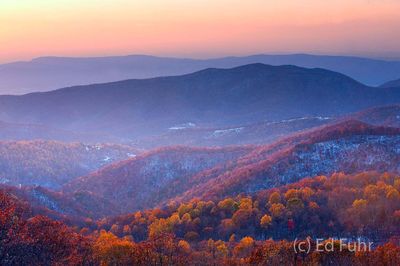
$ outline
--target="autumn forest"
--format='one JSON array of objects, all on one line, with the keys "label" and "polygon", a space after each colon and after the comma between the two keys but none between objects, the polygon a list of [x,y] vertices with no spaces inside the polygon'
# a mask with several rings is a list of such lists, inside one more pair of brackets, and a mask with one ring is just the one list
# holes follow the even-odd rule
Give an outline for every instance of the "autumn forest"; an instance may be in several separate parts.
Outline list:
[{"label": "autumn forest", "polygon": [[56,0],[0,0],[0,266],[316,266],[400,266],[400,1],[342,0],[332,1],[310,0],[249,1],[231,0],[145,0]]}]

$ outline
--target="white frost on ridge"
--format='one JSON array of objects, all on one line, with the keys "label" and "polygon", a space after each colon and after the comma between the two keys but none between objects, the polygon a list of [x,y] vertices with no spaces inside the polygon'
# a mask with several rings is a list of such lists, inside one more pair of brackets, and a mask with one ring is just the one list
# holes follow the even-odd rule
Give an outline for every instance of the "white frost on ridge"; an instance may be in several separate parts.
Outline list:
[{"label": "white frost on ridge", "polygon": [[237,127],[239,128],[235,128],[216,130],[212,133],[212,137],[219,137],[223,136],[227,134],[233,133],[237,133],[241,132],[244,128],[245,127]]},{"label": "white frost on ridge", "polygon": [[267,126],[270,125],[278,124],[283,123],[287,123],[299,121],[304,120],[309,120],[316,119],[321,121],[325,120],[329,120],[332,118],[330,117],[317,116],[315,117],[302,117],[298,118],[286,119],[283,120],[270,122],[266,123]]},{"label": "white frost on ridge", "polygon": [[187,122],[189,123],[186,123],[174,126],[169,128],[169,130],[180,130],[190,128],[192,128],[196,126],[196,124],[191,122]]}]

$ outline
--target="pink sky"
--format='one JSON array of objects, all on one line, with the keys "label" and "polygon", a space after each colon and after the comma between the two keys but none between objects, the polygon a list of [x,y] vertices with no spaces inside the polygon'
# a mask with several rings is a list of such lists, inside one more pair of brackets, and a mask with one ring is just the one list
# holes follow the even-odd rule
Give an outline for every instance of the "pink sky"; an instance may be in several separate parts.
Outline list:
[{"label": "pink sky", "polygon": [[375,56],[383,56],[391,54],[400,55],[400,1],[392,0],[248,0],[153,0],[139,1],[117,0],[112,1],[76,0],[26,0],[22,1],[4,0],[0,2],[0,62],[31,59],[35,57],[48,55],[71,56],[92,56],[134,54],[146,54],[170,56],[209,57],[263,53],[290,53],[301,52],[325,54],[349,54]]}]

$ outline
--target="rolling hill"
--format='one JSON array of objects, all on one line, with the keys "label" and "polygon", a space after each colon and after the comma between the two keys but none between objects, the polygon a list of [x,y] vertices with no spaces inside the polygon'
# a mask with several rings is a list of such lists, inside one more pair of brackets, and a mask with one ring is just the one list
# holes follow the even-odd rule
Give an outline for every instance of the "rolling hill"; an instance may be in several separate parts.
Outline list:
[{"label": "rolling hill", "polygon": [[225,163],[238,158],[255,148],[251,146],[245,146],[243,147],[209,148],[171,147],[158,149],[138,156],[132,159],[112,164],[93,173],[73,180],[64,186],[63,191],[67,193],[80,192],[91,192],[113,203],[123,212],[127,210],[142,209],[156,204],[166,196],[165,193],[170,193],[169,196],[175,193],[165,192],[167,187],[173,190],[180,190],[180,186],[176,187],[176,178],[184,183],[193,175],[204,170]]},{"label": "rolling hill", "polygon": [[225,172],[220,172],[218,176],[213,175],[211,179],[206,176],[195,177],[200,181],[193,179],[195,184],[200,184],[187,191],[181,199],[187,199],[195,197],[214,198],[237,194],[242,192],[251,194],[263,189],[270,188],[295,182],[305,177],[320,175],[328,175],[335,172],[356,173],[362,171],[399,172],[398,163],[400,156],[399,150],[400,140],[400,129],[396,128],[371,126],[357,121],[350,120],[334,125],[330,125],[296,135],[257,149],[238,160],[234,167]]},{"label": "rolling hill", "polygon": [[56,192],[40,186],[27,186],[17,187],[4,185],[0,185],[0,193],[5,192],[14,196],[21,201],[28,203],[31,207],[33,214],[38,215],[45,215],[58,220],[62,220],[72,224],[83,223],[83,220],[88,218],[97,219],[110,215],[110,216],[119,214],[116,207],[106,200],[90,193],[79,192],[70,194],[65,194],[60,192]]},{"label": "rolling hill", "polygon": [[380,126],[395,127],[400,128],[400,105],[389,105],[383,106],[375,107],[360,111],[353,114],[346,115],[338,119],[338,121],[342,120],[346,120],[350,119],[357,120],[373,125]]},{"label": "rolling hill", "polygon": [[54,141],[46,141],[38,140],[36,141],[6,141],[0,142],[0,184],[20,186],[39,185],[49,188],[56,189],[60,188],[63,184],[76,177],[84,175],[112,162],[133,157],[140,151],[129,146],[109,144],[101,144],[91,145],[79,143],[65,143]]},{"label": "rolling hill", "polygon": [[400,102],[400,91],[396,89],[387,89],[367,87],[342,74],[322,69],[309,69],[292,66],[271,66],[260,64],[253,64],[230,69],[209,69],[182,76],[137,80],[129,80],[111,83],[74,87],[43,93],[34,93],[21,96],[0,96],[0,120],[10,123],[39,124],[64,130],[78,132],[107,134],[130,140],[140,139],[144,136],[157,136],[178,125],[191,123],[201,127],[228,127],[234,125],[267,121],[271,122],[300,117],[331,116],[340,115],[378,105],[396,103]]},{"label": "rolling hill", "polygon": [[348,120],[356,120],[377,126],[400,127],[400,105],[386,105],[370,108],[357,112],[334,117],[301,117],[271,122],[266,121],[250,124],[245,124],[227,127],[213,128],[199,127],[194,124],[186,124],[178,125],[169,129],[167,133],[158,136],[148,137],[139,140],[133,143],[147,149],[162,146],[182,145],[199,146],[217,146],[251,144],[267,144],[294,133],[310,129],[315,127],[329,124],[333,124]]},{"label": "rolling hill", "polygon": [[38,91],[45,91],[68,86],[109,82],[134,78],[150,78],[160,76],[182,75],[208,68],[229,68],[247,64],[260,63],[275,65],[294,65],[312,68],[323,68],[342,73],[368,85],[378,85],[397,78],[400,71],[400,62],[341,56],[333,56],[298,54],[291,55],[255,55],[243,57],[229,57],[203,60],[193,59],[170,58],[138,55],[106,57],[78,58],[54,57],[45,57],[37,58],[27,62],[16,62],[0,65],[0,78],[2,82],[0,86],[0,94],[20,94]]},{"label": "rolling hill", "polygon": [[336,121],[334,118],[326,117],[300,117],[298,118],[288,119],[272,122],[261,122],[250,124],[216,128],[198,127],[192,124],[185,124],[176,126],[169,129],[167,133],[158,136],[146,137],[135,141],[133,144],[142,147],[146,149],[164,146],[184,145],[191,146],[227,146],[231,145],[264,144],[272,142],[279,138],[290,134],[296,132],[307,129]]},{"label": "rolling hill", "polygon": [[351,120],[332,125],[323,126],[319,128],[299,133],[269,145],[243,148],[237,153],[237,147],[231,151],[224,149],[216,150],[217,154],[223,158],[209,163],[210,156],[203,149],[172,152],[168,149],[157,150],[130,160],[117,163],[101,169],[89,175],[75,179],[64,187],[64,192],[90,191],[96,195],[121,206],[121,212],[127,212],[162,205],[172,200],[181,201],[187,201],[194,198],[217,199],[242,193],[252,194],[258,191],[294,182],[306,177],[320,175],[326,175],[342,171],[348,173],[371,170],[399,172],[398,163],[400,159],[400,129],[385,127],[375,127],[356,121]]}]

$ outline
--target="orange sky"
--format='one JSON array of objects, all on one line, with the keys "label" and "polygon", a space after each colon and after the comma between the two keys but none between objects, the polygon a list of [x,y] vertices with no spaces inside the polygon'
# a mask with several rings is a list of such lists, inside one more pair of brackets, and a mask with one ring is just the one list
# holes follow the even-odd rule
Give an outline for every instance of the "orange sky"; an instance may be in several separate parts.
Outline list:
[{"label": "orange sky", "polygon": [[392,53],[400,54],[400,1],[396,0],[203,0],[114,0],[110,1],[78,0],[0,0],[0,62],[29,59],[34,57],[49,55],[72,56],[87,56],[129,54],[145,54],[196,57],[208,57],[262,53],[288,53],[299,52],[339,54],[375,55],[380,56]]}]

